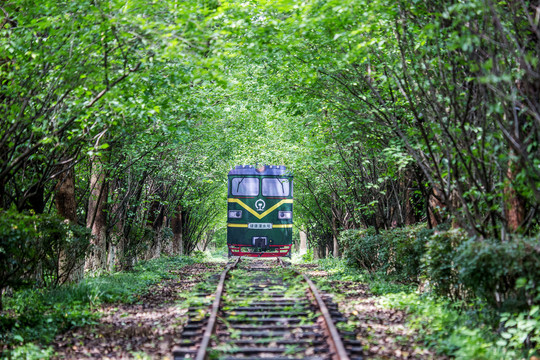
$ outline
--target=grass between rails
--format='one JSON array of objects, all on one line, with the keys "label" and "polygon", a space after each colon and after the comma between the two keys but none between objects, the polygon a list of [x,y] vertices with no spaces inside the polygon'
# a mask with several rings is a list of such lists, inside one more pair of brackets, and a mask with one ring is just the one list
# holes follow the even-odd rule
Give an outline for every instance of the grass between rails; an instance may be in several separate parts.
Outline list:
[{"label": "grass between rails", "polygon": [[521,314],[497,313],[478,301],[474,303],[457,303],[435,296],[429,292],[419,293],[416,285],[404,284],[381,273],[370,273],[349,267],[344,260],[330,258],[317,261],[320,268],[328,273],[327,277],[316,279],[320,290],[328,292],[336,292],[332,287],[332,281],[351,281],[368,284],[371,294],[377,297],[377,302],[383,307],[405,310],[408,314],[408,326],[416,331],[425,345],[440,354],[450,356],[456,359],[503,360],[525,359],[538,360],[540,350],[524,350],[523,344],[527,342],[540,343],[540,337],[530,337],[531,329],[540,329],[537,313],[532,310],[532,314]]},{"label": "grass between rails", "polygon": [[[220,342],[218,346],[210,350],[209,359],[218,359],[230,354],[235,354],[242,349],[233,343],[240,338],[240,331],[234,329],[233,321],[240,321],[255,325],[264,325],[258,316],[239,310],[233,311],[234,308],[249,306],[258,301],[273,301],[275,298],[274,293],[287,298],[304,298],[307,290],[307,285],[300,276],[290,269],[270,265],[266,271],[252,271],[248,268],[251,260],[247,259],[240,262],[236,269],[230,270],[223,301],[223,308],[228,313],[221,320],[230,333],[230,342]],[[277,305],[269,311],[283,312],[284,315],[278,314],[272,315],[276,317],[293,317],[299,321],[299,325],[313,325],[316,317],[314,313],[307,312],[305,307],[300,301],[288,306]],[[281,336],[271,336],[257,340],[258,344],[273,348],[282,347],[285,355],[294,355],[301,356],[306,350],[301,346],[293,344],[285,345],[278,345],[278,341],[282,339]],[[269,263],[275,260],[264,260]]]},{"label": "grass between rails", "polygon": [[142,262],[136,265],[131,271],[102,274],[98,276],[85,278],[80,283],[45,289],[27,289],[18,291],[5,299],[5,310],[0,317],[0,357],[10,359],[41,359],[50,357],[54,355],[52,347],[48,346],[54,339],[56,335],[71,328],[95,324],[101,315],[99,311],[100,305],[106,303],[136,303],[149,287],[163,280],[171,278],[170,270],[177,269],[189,264],[202,261],[204,257],[200,254],[194,257],[168,257]]}]

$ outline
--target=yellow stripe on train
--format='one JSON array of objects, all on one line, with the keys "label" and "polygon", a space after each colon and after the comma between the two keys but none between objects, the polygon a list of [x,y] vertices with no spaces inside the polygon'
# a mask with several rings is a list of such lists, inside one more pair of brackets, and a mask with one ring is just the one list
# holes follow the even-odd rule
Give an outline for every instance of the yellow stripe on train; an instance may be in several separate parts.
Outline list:
[{"label": "yellow stripe on train", "polygon": [[286,199],[282,200],[264,212],[260,214],[259,214],[254,210],[239,199],[234,198],[230,198],[229,197],[228,202],[233,203],[237,203],[249,212],[260,220],[269,214],[283,204],[289,203],[291,204],[293,203],[293,199]]},{"label": "yellow stripe on train", "polygon": [[239,224],[229,223],[228,226],[229,227],[247,228],[248,226],[248,224]]},{"label": "yellow stripe on train", "polygon": [[[273,224],[272,226],[273,230],[275,228],[292,228],[293,226],[293,224]],[[230,227],[244,228],[248,228],[248,224],[242,224],[228,223],[227,226]]]}]

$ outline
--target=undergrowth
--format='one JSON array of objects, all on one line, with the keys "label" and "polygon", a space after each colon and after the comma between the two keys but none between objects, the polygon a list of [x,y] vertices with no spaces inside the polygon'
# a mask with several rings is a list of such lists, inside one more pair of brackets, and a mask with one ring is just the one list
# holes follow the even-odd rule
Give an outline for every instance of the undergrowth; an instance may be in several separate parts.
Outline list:
[{"label": "undergrowth", "polygon": [[528,339],[531,327],[538,326],[538,321],[531,317],[527,319],[520,314],[498,314],[482,303],[464,303],[452,302],[430,294],[419,294],[415,292],[388,294],[381,297],[381,304],[388,307],[404,309],[410,313],[409,325],[417,331],[426,344],[442,354],[450,355],[456,359],[503,360],[531,359],[534,355],[538,356],[538,350],[527,348],[526,343],[535,339]]},{"label": "undergrowth", "polygon": [[381,272],[370,273],[360,269],[352,267],[345,261],[341,259],[331,257],[317,260],[320,268],[328,273],[328,276],[317,280],[318,286],[324,291],[331,290],[333,281],[352,281],[370,284],[370,292],[375,295],[381,295],[390,293],[405,292],[413,291],[414,287],[413,285],[402,283],[399,277],[389,276]]},{"label": "undergrowth", "polygon": [[409,313],[408,325],[416,331],[427,347],[431,348],[440,354],[448,355],[456,359],[501,360],[533,359],[540,352],[529,345],[540,343],[540,323],[539,310],[536,305],[527,313],[501,313],[494,310],[486,303],[478,299],[467,301],[452,301],[429,292],[419,293],[417,284],[411,285],[401,283],[398,279],[380,272],[371,273],[366,270],[350,267],[345,260],[330,258],[317,261],[321,269],[327,272],[328,276],[317,281],[322,291],[334,292],[332,281],[352,281],[368,284],[371,293],[379,298],[379,303],[385,307],[405,310]]},{"label": "undergrowth", "polygon": [[5,298],[5,308],[0,317],[0,358],[13,359],[41,359],[50,357],[53,353],[52,348],[48,346],[58,333],[62,332],[74,327],[78,327],[96,323],[100,316],[99,309],[100,305],[106,303],[136,303],[150,286],[171,277],[169,270],[177,268],[203,260],[203,255],[192,257],[167,257],[141,262],[128,272],[108,273],[93,277],[88,277],[79,283],[51,288],[19,290],[10,297]]}]

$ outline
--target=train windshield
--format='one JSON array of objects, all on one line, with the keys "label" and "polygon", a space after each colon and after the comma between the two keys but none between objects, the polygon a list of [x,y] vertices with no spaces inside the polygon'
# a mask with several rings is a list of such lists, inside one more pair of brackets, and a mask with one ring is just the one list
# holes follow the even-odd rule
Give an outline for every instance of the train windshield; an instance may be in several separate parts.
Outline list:
[{"label": "train windshield", "polygon": [[289,196],[290,192],[290,183],[289,179],[283,178],[262,178],[262,195],[267,196],[284,197]]},{"label": "train windshield", "polygon": [[259,193],[259,178],[233,178],[231,181],[231,191],[232,195],[239,196],[257,196]]}]

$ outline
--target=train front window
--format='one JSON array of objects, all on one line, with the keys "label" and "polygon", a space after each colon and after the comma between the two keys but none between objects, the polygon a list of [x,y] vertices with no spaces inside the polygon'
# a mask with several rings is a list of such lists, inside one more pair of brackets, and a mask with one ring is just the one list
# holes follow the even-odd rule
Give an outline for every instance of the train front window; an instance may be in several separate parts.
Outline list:
[{"label": "train front window", "polygon": [[259,178],[233,178],[231,181],[231,191],[232,195],[237,196],[257,196],[259,193]]},{"label": "train front window", "polygon": [[283,178],[262,178],[262,195],[272,197],[284,197],[289,196],[290,192],[290,183],[289,179]]}]

